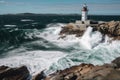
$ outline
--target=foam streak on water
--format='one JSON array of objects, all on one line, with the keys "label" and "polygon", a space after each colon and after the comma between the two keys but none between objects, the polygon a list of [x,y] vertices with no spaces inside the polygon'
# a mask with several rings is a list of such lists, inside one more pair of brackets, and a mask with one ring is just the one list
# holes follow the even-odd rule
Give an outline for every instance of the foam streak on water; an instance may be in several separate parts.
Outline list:
[{"label": "foam streak on water", "polygon": [[58,69],[62,69],[67,68],[74,65],[77,65],[84,62],[85,63],[91,63],[100,65],[105,63],[109,63],[110,62],[117,57],[120,56],[120,41],[110,41],[111,39],[107,36],[102,36],[102,34],[101,33],[97,31],[93,32],[91,27],[88,27],[86,31],[82,37],[75,37],[75,35],[70,35],[66,37],[63,39],[58,39],[59,37],[59,35],[58,35],[61,29],[61,26],[63,26],[66,24],[57,23],[59,24],[49,24],[45,29],[41,30],[34,30],[26,34],[26,36],[30,37],[31,39],[34,37],[41,38],[43,38],[37,41],[34,41],[22,44],[20,46],[5,53],[6,55],[5,57],[0,59],[0,65],[7,65],[13,67],[21,66],[22,65],[26,65],[32,74],[35,74],[41,71],[42,70],[46,69],[46,73],[48,73],[48,74]]}]

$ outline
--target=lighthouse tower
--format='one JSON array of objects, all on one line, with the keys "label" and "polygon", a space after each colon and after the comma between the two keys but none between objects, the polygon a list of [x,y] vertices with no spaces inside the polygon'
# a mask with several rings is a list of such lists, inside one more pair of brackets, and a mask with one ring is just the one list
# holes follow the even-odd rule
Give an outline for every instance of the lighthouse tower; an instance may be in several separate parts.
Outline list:
[{"label": "lighthouse tower", "polygon": [[82,16],[81,20],[84,21],[88,20],[87,19],[88,12],[87,5],[85,3],[82,8]]}]

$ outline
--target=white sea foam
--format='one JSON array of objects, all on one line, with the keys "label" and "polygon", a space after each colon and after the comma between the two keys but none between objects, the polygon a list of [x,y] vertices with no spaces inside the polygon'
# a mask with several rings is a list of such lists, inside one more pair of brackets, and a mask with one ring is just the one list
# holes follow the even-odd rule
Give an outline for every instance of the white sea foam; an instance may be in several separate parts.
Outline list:
[{"label": "white sea foam", "polygon": [[[63,26],[66,24],[59,24],[61,23],[56,24],[52,24],[54,23],[47,25],[47,27],[45,29],[41,30],[34,30],[32,31],[34,32],[25,34],[30,38],[32,38],[32,36],[44,39],[45,40],[46,40],[52,44],[66,50],[66,52],[62,51],[45,51],[37,50],[29,51],[25,48],[28,46],[37,45],[42,45],[46,47],[46,48],[53,47],[53,45],[48,44],[41,41],[39,41],[27,43],[23,45],[17,49],[9,51],[4,59],[0,59],[0,65],[6,65],[14,67],[23,65],[27,65],[29,69],[32,74],[35,74],[39,72],[44,69],[49,69],[48,72],[54,71],[58,69],[63,69],[69,67],[73,65],[79,64],[84,62],[85,63],[91,63],[100,65],[101,64],[110,62],[117,57],[120,56],[120,41],[111,41],[111,40],[108,36],[104,36],[99,32],[97,31],[93,32],[91,27],[88,27],[88,28],[82,37],[75,37],[75,35],[69,35],[67,36],[63,39],[58,39],[59,37],[59,35],[58,35],[61,29],[61,26]],[[67,52],[68,49],[72,51]]]},{"label": "white sea foam", "polygon": [[22,19],[19,21],[24,22],[28,22],[33,21],[35,20],[27,19]]},{"label": "white sea foam", "polygon": [[12,25],[9,24],[5,25],[3,26],[5,27],[16,27],[16,25]]},{"label": "white sea foam", "polygon": [[[50,24],[46,26],[48,27],[38,36],[41,37],[53,43],[54,44],[55,44],[61,47],[65,47],[73,45],[78,42],[79,42],[80,38],[76,37],[74,36],[76,35],[69,35],[67,36],[63,39],[59,39],[60,35],[59,34],[61,30],[61,27],[65,26],[65,24],[58,24],[52,25],[54,24]],[[52,26],[52,27],[51,28],[51,26]]]},{"label": "white sea foam", "polygon": [[81,40],[80,40],[82,45],[89,49],[93,48],[92,47],[90,43],[92,42],[90,40],[92,32],[92,28],[90,27],[88,27],[88,28],[84,34],[81,38]]},{"label": "white sea foam", "polygon": [[17,54],[19,53],[15,53],[18,55],[14,56],[10,56],[6,58],[0,59],[0,65],[4,65],[12,67],[18,67],[22,65],[26,65],[30,71],[32,73],[30,74],[34,74],[38,73],[43,70],[46,69],[46,70],[49,69],[50,65],[51,67],[53,63],[57,63],[57,62],[60,58],[65,57],[65,54],[61,53],[63,52],[55,51],[43,51],[37,50],[39,51],[29,51],[21,53]]},{"label": "white sea foam", "polygon": [[[61,28],[57,26],[58,27],[53,26],[55,27],[49,27],[44,30],[46,31],[42,33],[42,37],[48,40],[49,41],[50,41],[59,46],[65,48],[73,47],[75,50],[72,51],[73,55],[72,56],[73,58],[71,59],[76,58],[78,58],[82,60],[84,62],[96,64],[100,64],[107,63],[114,59],[118,56],[119,56],[119,53],[117,52],[120,52],[119,47],[120,45],[119,44],[120,42],[118,41],[112,41],[112,44],[111,42],[110,44],[111,40],[107,35],[105,36],[104,36],[99,32],[98,31],[92,32],[92,27],[88,27],[86,31],[82,37],[81,38],[79,37],[75,37],[75,35],[69,35],[67,36],[63,39],[58,39],[59,35],[58,37],[59,32],[61,29]],[[88,54],[79,53],[80,49],[81,50],[86,53]],[[117,56],[110,56],[116,52]],[[80,56],[75,57],[75,54]],[[84,47],[84,49],[83,49],[80,47]],[[70,57],[71,55],[72,54],[68,55]],[[90,59],[89,61],[89,57],[91,57]],[[99,59],[96,58],[101,58]],[[92,55],[94,56],[91,56]],[[101,56],[102,55],[104,56]]]}]

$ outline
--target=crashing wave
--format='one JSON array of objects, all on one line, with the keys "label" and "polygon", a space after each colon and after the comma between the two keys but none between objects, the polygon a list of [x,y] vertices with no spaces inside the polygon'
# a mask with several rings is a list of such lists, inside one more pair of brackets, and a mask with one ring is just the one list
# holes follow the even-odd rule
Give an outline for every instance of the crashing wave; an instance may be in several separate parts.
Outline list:
[{"label": "crashing wave", "polygon": [[18,67],[22,65],[26,65],[31,73],[32,74],[40,73],[38,72],[41,71],[45,69],[49,69],[49,68],[53,63],[57,63],[57,62],[60,58],[65,56],[65,54],[61,52],[57,51],[43,51],[37,50],[39,51],[30,51],[22,53],[21,51],[21,53],[16,55],[17,56],[12,55],[11,57],[10,54],[8,58],[6,58],[0,59],[0,64],[12,67]]},{"label": "crashing wave", "polygon": [[[101,33],[97,31],[93,32],[91,27],[88,27],[88,28],[82,37],[75,37],[75,35],[69,35],[67,36],[63,39],[58,39],[59,37],[59,33],[61,29],[61,27],[65,25],[66,24],[57,23],[59,24],[55,24],[51,23],[53,24],[48,24],[46,28],[41,30],[33,29],[35,30],[24,30],[25,35],[21,37],[27,38],[34,39],[33,37],[41,38],[40,39],[36,41],[27,42],[22,44],[18,47],[7,52],[6,53],[4,58],[0,59],[0,65],[6,65],[14,67],[23,65],[27,65],[31,73],[34,74],[38,73],[38,71],[40,72],[41,70],[46,69],[46,73],[48,73],[48,74],[58,69],[64,69],[74,65],[77,65],[81,63],[89,63],[96,64],[100,65],[104,63],[108,63],[110,62],[117,57],[120,56],[120,49],[119,51],[120,45],[120,41],[114,41],[110,42],[111,39],[107,36],[102,36],[102,34]],[[43,47],[47,48],[43,50]],[[41,46],[42,44],[42,48]]]}]

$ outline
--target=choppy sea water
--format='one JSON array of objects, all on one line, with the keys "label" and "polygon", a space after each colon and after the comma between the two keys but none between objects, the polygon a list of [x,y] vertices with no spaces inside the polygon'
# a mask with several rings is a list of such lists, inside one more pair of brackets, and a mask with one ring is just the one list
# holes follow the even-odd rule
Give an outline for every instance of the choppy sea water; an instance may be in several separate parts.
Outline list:
[{"label": "choppy sea water", "polygon": [[[82,37],[75,37],[75,35],[70,35],[63,39],[59,39],[59,33],[61,29],[61,27],[65,26],[68,22],[75,21],[80,16],[47,16],[47,18],[46,18],[39,16],[12,16],[0,16],[0,61],[0,65],[6,65],[12,67],[18,67],[22,65],[26,65],[28,68],[31,74],[36,74],[43,70],[48,74],[60,69],[64,69],[74,65],[78,65],[81,63],[91,63],[97,65],[102,65],[102,64],[111,62],[115,58],[120,56],[120,41],[110,41],[111,39],[107,36],[106,35],[104,41],[102,41],[103,38],[101,33],[96,31],[92,33],[92,27],[88,27],[86,31]],[[117,18],[113,16],[109,16],[109,19]],[[94,16],[92,17],[97,19],[100,17],[98,16]],[[106,20],[106,16],[102,16],[105,18]]]}]

